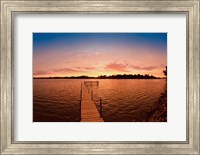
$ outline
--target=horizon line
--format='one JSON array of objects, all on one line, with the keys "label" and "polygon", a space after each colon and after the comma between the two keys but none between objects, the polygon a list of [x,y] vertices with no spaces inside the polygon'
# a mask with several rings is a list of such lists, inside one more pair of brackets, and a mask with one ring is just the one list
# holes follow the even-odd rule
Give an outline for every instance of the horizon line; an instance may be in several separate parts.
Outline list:
[{"label": "horizon line", "polygon": [[156,79],[155,78],[157,79],[166,78],[165,76],[161,77],[153,76],[155,75],[143,74],[117,74],[113,75],[107,75],[91,76],[84,75],[76,76],[51,76],[35,77],[33,75],[33,79],[37,79],[46,78],[50,79],[51,78],[123,78],[121,79],[125,78],[123,79],[134,78],[152,78]]}]

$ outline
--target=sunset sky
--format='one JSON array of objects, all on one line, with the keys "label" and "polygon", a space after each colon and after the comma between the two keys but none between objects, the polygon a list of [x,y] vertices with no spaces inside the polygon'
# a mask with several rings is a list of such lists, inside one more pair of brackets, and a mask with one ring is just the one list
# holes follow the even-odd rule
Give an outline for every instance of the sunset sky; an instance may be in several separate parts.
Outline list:
[{"label": "sunset sky", "polygon": [[167,63],[167,33],[33,33],[33,77],[75,76],[79,76],[83,75],[90,76],[108,75],[123,74],[148,74],[160,77],[164,77],[163,71]]}]

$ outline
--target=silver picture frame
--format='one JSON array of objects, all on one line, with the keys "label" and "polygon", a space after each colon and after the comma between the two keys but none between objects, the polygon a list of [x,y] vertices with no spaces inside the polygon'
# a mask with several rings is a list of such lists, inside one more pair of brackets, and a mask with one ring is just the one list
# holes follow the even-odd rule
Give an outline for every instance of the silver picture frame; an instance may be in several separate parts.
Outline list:
[{"label": "silver picture frame", "polygon": [[[137,0],[115,0],[111,1],[97,0],[96,1],[90,0],[79,1],[67,0],[42,0],[38,1],[34,0],[0,0],[1,10],[1,42],[0,55],[1,59],[0,72],[1,85],[0,89],[1,109],[0,133],[1,137],[0,142],[1,146],[0,150],[0,154],[200,154],[199,119],[199,73],[200,70],[199,65],[199,31],[200,27],[199,20],[200,9],[199,8],[200,0],[186,0],[182,1],[176,0],[147,0],[143,1]],[[19,142],[14,142],[14,124],[13,111],[15,106],[14,103],[14,81],[13,77],[14,63],[14,56],[13,52],[14,48],[13,44],[14,40],[13,36],[14,19],[16,14],[24,14],[27,13],[37,14],[78,13],[80,14],[85,13],[111,13],[148,14],[181,14],[179,13],[186,14],[187,18],[187,30],[186,39],[187,49],[186,61],[187,65],[186,69],[187,89],[186,87],[187,95],[187,116],[186,121],[187,123],[186,142],[172,141],[153,141],[149,142],[145,141],[141,142],[129,141],[121,142],[97,142],[99,141],[91,142],[87,141],[83,142],[61,142],[57,141],[53,142],[40,142],[42,141],[34,142],[27,141]]]}]

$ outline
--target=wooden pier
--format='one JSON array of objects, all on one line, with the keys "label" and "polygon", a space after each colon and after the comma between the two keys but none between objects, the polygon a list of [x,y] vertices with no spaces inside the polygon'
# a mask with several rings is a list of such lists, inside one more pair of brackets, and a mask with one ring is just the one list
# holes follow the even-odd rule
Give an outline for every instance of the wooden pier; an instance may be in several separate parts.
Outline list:
[{"label": "wooden pier", "polygon": [[92,101],[91,93],[88,89],[84,83],[81,87],[82,91],[81,102],[81,122],[103,122],[103,120],[100,115],[99,111],[98,111],[96,106],[93,100]]}]

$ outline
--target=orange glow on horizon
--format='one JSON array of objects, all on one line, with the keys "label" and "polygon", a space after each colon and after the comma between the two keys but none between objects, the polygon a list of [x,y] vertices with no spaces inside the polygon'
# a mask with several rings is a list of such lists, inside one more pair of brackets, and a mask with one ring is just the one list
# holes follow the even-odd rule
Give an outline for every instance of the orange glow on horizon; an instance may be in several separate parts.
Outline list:
[{"label": "orange glow on horizon", "polygon": [[86,73],[88,74],[80,73],[73,73],[69,74],[68,72],[68,74],[64,73],[52,73],[54,72],[47,74],[37,75],[33,75],[34,78],[43,77],[62,77],[81,76],[96,77],[104,75],[108,76],[120,74],[122,75],[127,74],[127,75],[130,74],[134,75],[135,74],[139,74],[143,75],[147,74],[152,75],[157,77],[161,77],[161,78],[165,77],[163,73],[163,70],[165,70],[165,67],[163,67],[156,70],[152,71],[143,71],[137,70],[130,72],[124,72],[110,71],[104,72],[106,71],[93,71]]}]

